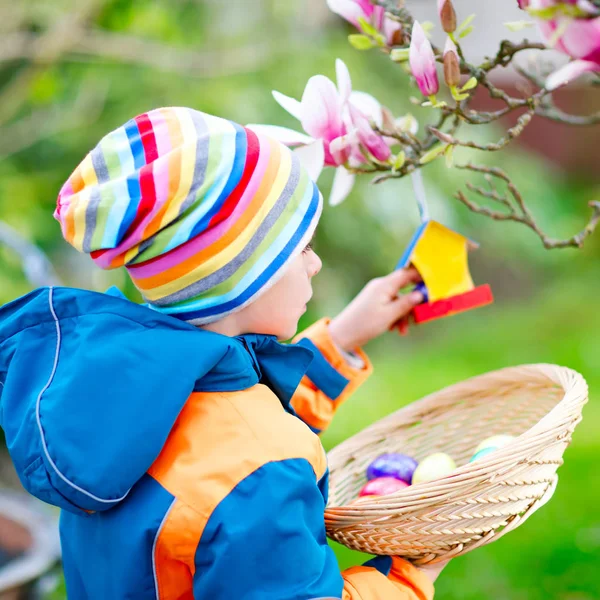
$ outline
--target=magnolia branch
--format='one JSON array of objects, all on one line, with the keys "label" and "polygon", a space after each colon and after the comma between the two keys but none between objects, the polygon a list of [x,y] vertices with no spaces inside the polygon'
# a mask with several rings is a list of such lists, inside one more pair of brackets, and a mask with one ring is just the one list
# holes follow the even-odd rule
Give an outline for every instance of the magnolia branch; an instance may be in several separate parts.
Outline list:
[{"label": "magnolia branch", "polygon": [[[457,168],[464,169],[479,173],[484,174],[490,189],[485,189],[468,182],[467,187],[470,191],[501,204],[506,209],[505,211],[493,210],[486,206],[482,206],[469,199],[462,191],[458,191],[455,197],[474,212],[499,221],[512,221],[521,223],[533,230],[540,238],[545,248],[552,249],[570,247],[582,247],[586,238],[593,233],[600,222],[600,202],[594,200],[588,204],[592,209],[592,214],[586,226],[578,233],[566,239],[561,240],[550,237],[541,229],[517,188],[505,172],[498,168],[474,165],[470,163],[465,165],[456,165]],[[505,182],[508,194],[503,194],[495,188],[493,177]]]},{"label": "magnolia branch", "polygon": [[[504,90],[498,87],[487,76],[497,67],[506,67],[510,65],[517,54],[525,50],[547,50],[547,45],[525,39],[518,44],[507,40],[501,41],[498,52],[493,58],[487,57],[481,65],[477,66],[467,62],[460,44],[457,44],[457,51],[459,55],[461,72],[476,78],[480,85],[486,88],[490,97],[502,101],[506,106],[496,111],[489,112],[466,110],[469,100],[464,101],[451,107],[447,106],[441,109],[444,113],[453,114],[470,124],[478,125],[491,123],[515,110],[522,109],[533,110],[535,115],[555,121],[578,126],[592,125],[600,122],[600,113],[587,116],[578,116],[569,114],[557,108],[553,103],[549,91],[544,89],[544,79],[527,77],[534,82],[540,90],[529,97],[519,98],[511,96]],[[395,0],[374,0],[374,3],[384,7],[387,13],[403,25],[405,42],[410,43],[410,33],[414,20],[410,13]],[[439,48],[432,46],[438,62],[442,62],[442,53]],[[427,150],[434,144],[435,140],[429,138],[423,146]],[[541,99],[550,98],[542,104]]]},{"label": "magnolia branch", "polygon": [[520,135],[524,129],[532,121],[533,112],[529,112],[520,116],[516,125],[508,129],[505,137],[501,138],[497,143],[479,144],[472,141],[463,141],[458,139],[447,133],[442,132],[432,126],[428,129],[441,141],[449,145],[467,147],[487,151],[498,151],[502,149],[514,139]]}]

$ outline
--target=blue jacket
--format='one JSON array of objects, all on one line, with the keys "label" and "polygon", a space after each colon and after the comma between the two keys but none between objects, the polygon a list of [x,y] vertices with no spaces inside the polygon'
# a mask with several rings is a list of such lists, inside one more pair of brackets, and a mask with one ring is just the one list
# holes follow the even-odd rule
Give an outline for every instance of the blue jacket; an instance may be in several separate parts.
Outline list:
[{"label": "blue jacket", "polygon": [[433,589],[421,572],[402,560],[382,557],[371,564],[341,573],[326,540],[323,512],[327,499],[327,461],[317,433],[329,422],[339,404],[369,375],[371,368],[364,354],[365,368],[355,370],[346,363],[327,334],[326,320],[318,323],[293,345],[282,345],[270,336],[246,335],[233,338],[202,330],[112,295],[64,288],[42,288],[0,308],[0,420],[13,461],[23,485],[35,496],[62,509],[60,528],[68,596],[74,600],[219,599],[302,600],[326,597],[370,600],[431,598]]}]

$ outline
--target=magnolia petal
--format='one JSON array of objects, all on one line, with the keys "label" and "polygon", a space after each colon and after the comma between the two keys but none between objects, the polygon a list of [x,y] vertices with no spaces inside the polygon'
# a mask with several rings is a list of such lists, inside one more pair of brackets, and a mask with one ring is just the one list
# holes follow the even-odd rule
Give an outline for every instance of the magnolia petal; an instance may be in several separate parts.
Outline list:
[{"label": "magnolia petal", "polygon": [[446,56],[447,53],[450,52],[454,53],[458,59],[458,55],[457,48],[455,44],[452,39],[448,36],[445,45],[443,53],[443,56]]},{"label": "magnolia petal", "polygon": [[316,182],[323,168],[325,157],[323,142],[322,140],[315,140],[307,145],[296,148],[294,151],[301,163],[308,173],[311,179]]},{"label": "magnolia petal", "polygon": [[600,14],[600,7],[596,6],[589,0],[577,0],[576,5],[582,10],[592,16],[596,16],[596,15]]},{"label": "magnolia petal", "polygon": [[358,29],[360,28],[359,18],[368,18],[360,5],[352,0],[327,0],[327,5],[331,11],[337,14],[353,25]]},{"label": "magnolia petal", "polygon": [[380,6],[374,6],[373,8],[372,21],[375,27],[378,31],[382,31],[384,27],[385,20],[386,20],[384,7]]},{"label": "magnolia petal", "polygon": [[588,61],[577,60],[572,62],[571,62],[553,73],[546,79],[545,88],[551,91],[556,89],[570,82],[587,72],[600,72],[600,65],[594,62]]},{"label": "magnolia petal", "polygon": [[348,99],[352,91],[352,85],[349,71],[346,65],[339,57],[336,61],[336,74],[337,86],[341,103],[345,103]]},{"label": "magnolia petal", "polygon": [[334,139],[329,145],[329,152],[336,166],[343,165],[347,163],[352,153],[353,146],[359,143],[356,133],[353,130],[352,132]]},{"label": "magnolia petal", "polygon": [[304,130],[314,138],[320,138],[329,141],[345,133],[342,121],[340,98],[336,87],[332,81],[323,75],[317,75],[310,78],[305,88],[302,99],[302,117],[301,122]]},{"label": "magnolia petal", "polygon": [[365,117],[364,117],[354,109],[351,109],[353,122],[356,127],[359,140],[362,145],[373,157],[379,161],[387,161],[391,154],[389,147],[382,138],[373,130]]},{"label": "magnolia petal", "polygon": [[354,185],[355,179],[355,175],[349,172],[343,167],[338,167],[335,174],[329,199],[329,204],[332,206],[336,206],[342,203],[350,193]]},{"label": "magnolia petal", "polygon": [[297,119],[301,120],[302,111],[301,104],[298,100],[285,95],[273,89],[272,94],[277,103],[289,113]]},{"label": "magnolia petal", "polygon": [[371,17],[377,9],[383,7],[377,7],[373,4],[372,0],[352,0],[360,7],[368,21]]},{"label": "magnolia petal", "polygon": [[359,91],[352,91],[349,98],[349,101],[352,106],[357,109],[368,119],[374,122],[379,127],[381,127],[383,123],[383,118],[382,107],[379,101],[371,95],[367,93]]},{"label": "magnolia petal", "polygon": [[278,126],[259,124],[250,124],[245,126],[256,133],[265,135],[280,142],[285,145],[290,147],[301,145],[311,144],[314,140],[312,137],[288,128]]},{"label": "magnolia petal", "polygon": [[435,95],[439,89],[439,83],[436,68],[436,61],[433,49],[422,28],[416,20],[413,25],[411,42],[409,50],[409,60],[411,71],[421,92],[426,96]]},{"label": "magnolia petal", "polygon": [[600,63],[600,17],[589,19],[572,19],[561,36],[557,49],[562,49],[573,58]]}]

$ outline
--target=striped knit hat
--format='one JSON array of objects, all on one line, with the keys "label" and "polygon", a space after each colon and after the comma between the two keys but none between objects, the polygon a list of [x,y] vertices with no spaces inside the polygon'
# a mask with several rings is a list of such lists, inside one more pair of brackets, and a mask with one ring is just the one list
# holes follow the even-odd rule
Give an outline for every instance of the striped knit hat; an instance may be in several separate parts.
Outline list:
[{"label": "striped knit hat", "polygon": [[251,303],[283,274],[289,262],[306,246],[316,227],[323,205],[321,193],[301,165],[296,155],[280,143],[229,121],[186,108],[161,108],[138,116],[103,138],[76,169],[60,191],[55,216],[66,240],[78,250],[90,254],[95,263],[104,269],[126,267],[133,281],[151,308],[196,325],[215,321]]}]

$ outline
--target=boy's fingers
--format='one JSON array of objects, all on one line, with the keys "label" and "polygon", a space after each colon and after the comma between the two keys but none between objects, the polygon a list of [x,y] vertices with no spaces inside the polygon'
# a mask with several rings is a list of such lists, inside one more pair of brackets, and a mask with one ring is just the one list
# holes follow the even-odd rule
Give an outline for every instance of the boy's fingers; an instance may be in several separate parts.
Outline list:
[{"label": "boy's fingers", "polygon": [[415,306],[422,302],[424,298],[422,292],[414,291],[407,294],[401,295],[392,302],[394,317],[394,321],[401,319],[407,315]]},{"label": "boy's fingers", "polygon": [[413,267],[403,269],[399,269],[391,273],[384,278],[389,285],[391,290],[395,292],[409,284],[420,282],[422,279],[417,270]]}]

